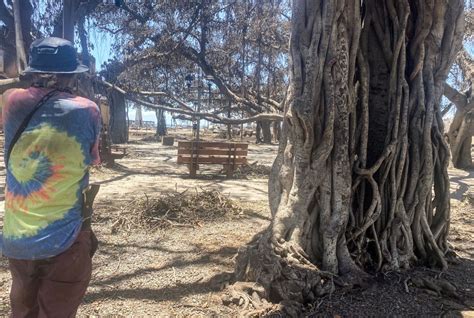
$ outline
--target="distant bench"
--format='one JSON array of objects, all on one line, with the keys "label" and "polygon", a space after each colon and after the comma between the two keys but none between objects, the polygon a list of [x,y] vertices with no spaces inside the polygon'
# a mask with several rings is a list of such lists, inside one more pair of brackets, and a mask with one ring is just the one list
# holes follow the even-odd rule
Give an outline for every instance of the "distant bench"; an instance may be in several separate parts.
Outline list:
[{"label": "distant bench", "polygon": [[121,159],[127,155],[127,151],[126,147],[114,145],[111,145],[111,156],[115,159]]},{"label": "distant bench", "polygon": [[102,137],[102,143],[100,149],[100,156],[102,160],[102,162],[110,166],[112,166],[117,159],[121,159],[127,155],[127,151],[125,147],[121,146],[113,145],[108,145],[106,139]]},{"label": "distant bench", "polygon": [[227,177],[232,177],[236,167],[247,164],[248,144],[244,143],[218,142],[190,141],[180,141],[178,144],[178,153],[177,164],[186,164],[188,165],[191,177],[195,177],[200,164],[214,164],[223,165]]}]

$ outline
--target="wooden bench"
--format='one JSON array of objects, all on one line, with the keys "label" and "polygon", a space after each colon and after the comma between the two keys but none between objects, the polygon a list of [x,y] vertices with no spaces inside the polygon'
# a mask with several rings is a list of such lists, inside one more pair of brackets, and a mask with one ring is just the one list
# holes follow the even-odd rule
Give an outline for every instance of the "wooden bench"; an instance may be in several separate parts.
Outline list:
[{"label": "wooden bench", "polygon": [[236,167],[247,163],[248,144],[244,143],[220,142],[190,141],[180,141],[178,144],[178,153],[177,164],[187,164],[189,168],[191,177],[195,177],[200,164],[216,164],[223,165],[227,177],[232,177]]},{"label": "wooden bench", "polygon": [[127,153],[126,148],[121,146],[113,145],[108,144],[105,138],[104,137],[101,141],[100,153],[101,161],[108,166],[113,166],[114,163],[116,159],[121,159],[127,155]]},{"label": "wooden bench", "polygon": [[121,159],[127,155],[126,148],[126,147],[114,145],[111,145],[111,151],[110,155],[115,159]]}]

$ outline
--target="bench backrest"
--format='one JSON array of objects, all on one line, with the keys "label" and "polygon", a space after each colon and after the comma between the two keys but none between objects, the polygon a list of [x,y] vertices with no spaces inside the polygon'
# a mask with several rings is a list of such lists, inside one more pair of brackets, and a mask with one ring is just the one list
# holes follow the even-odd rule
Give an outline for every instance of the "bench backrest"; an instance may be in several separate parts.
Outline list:
[{"label": "bench backrest", "polygon": [[198,164],[212,164],[235,165],[241,165],[247,163],[248,144],[244,143],[213,142],[195,141],[180,141],[178,144],[178,153],[177,164],[189,164],[193,163]]}]

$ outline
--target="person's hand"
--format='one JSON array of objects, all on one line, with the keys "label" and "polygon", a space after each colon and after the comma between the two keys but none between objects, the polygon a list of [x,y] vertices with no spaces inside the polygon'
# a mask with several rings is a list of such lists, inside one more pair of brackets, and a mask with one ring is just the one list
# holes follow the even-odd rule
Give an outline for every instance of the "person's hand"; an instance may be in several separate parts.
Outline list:
[{"label": "person's hand", "polygon": [[98,247],[98,243],[99,243],[97,238],[94,232],[91,229],[90,233],[91,233],[90,239],[91,237],[91,246],[90,257],[92,258],[96,252]]}]

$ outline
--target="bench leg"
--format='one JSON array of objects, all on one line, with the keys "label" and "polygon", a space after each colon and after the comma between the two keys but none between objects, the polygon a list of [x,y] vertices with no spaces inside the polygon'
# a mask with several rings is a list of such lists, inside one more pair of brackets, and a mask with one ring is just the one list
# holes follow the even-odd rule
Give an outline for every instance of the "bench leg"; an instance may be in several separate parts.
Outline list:
[{"label": "bench leg", "polygon": [[226,173],[227,178],[232,178],[233,176],[234,169],[233,169],[232,165],[223,165],[224,167],[224,169]]},{"label": "bench leg", "polygon": [[192,177],[196,177],[197,173],[198,166],[195,164],[191,164],[189,165],[190,175]]}]

